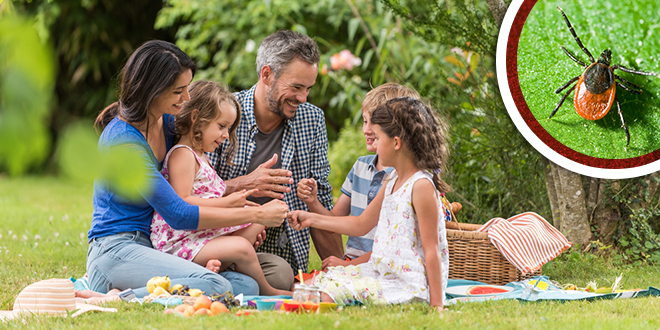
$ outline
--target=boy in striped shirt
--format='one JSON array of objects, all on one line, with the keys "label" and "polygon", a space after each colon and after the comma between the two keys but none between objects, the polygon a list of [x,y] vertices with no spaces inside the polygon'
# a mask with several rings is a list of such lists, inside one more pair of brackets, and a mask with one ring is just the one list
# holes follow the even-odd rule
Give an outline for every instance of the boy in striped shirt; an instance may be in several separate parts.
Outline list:
[{"label": "boy in striped shirt", "polygon": [[[331,211],[327,210],[318,200],[316,196],[316,182],[312,179],[302,179],[297,186],[297,195],[309,208],[311,212],[327,215],[342,216],[358,216],[362,213],[377,194],[381,187],[384,179],[388,176],[393,168],[385,168],[379,161],[377,155],[360,156],[353,166],[341,188],[342,193]],[[386,83],[368,92],[362,104],[363,128],[367,151],[374,154],[377,149],[373,146],[374,140],[374,134],[371,124],[371,116],[374,110],[388,100],[399,97],[411,97],[419,99],[420,95],[416,91],[395,83]],[[329,267],[339,266],[356,265],[367,262],[370,258],[376,226],[370,232],[363,236],[357,237],[349,236],[346,245],[346,251],[343,259],[331,256],[322,261],[322,269],[325,270]]]}]

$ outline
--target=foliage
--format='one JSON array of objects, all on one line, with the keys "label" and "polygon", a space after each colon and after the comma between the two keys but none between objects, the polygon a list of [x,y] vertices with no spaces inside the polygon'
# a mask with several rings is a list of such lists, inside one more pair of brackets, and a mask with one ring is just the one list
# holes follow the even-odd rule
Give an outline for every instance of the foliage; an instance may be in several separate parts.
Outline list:
[{"label": "foliage", "polygon": [[407,19],[411,30],[424,39],[433,42],[457,47],[492,57],[495,56],[497,33],[497,27],[494,17],[488,10],[485,1],[453,1],[449,0],[437,1],[417,1],[381,0],[399,16]]},{"label": "foliage", "polygon": [[[469,329],[500,328],[533,328],[541,325],[547,329],[582,329],[586,328],[615,329],[627,328],[648,329],[658,328],[657,312],[658,298],[641,298],[567,303],[542,302],[529,304],[516,301],[501,301],[452,305],[442,318],[431,311],[427,304],[420,303],[386,306],[348,307],[337,313],[316,315],[281,314],[272,312],[244,317],[227,316],[184,318],[163,314],[163,307],[155,304],[144,305],[115,302],[106,306],[118,308],[118,313],[85,313],[75,318],[43,317],[28,318],[25,322],[0,323],[0,328],[23,329],[78,329],[82,328],[131,329],[157,328],[162,329],[218,328],[265,329],[335,329],[376,328],[381,329],[420,328]],[[54,278],[81,277],[85,272],[86,248],[86,235],[91,219],[92,206],[90,202],[93,187],[61,178],[43,177],[24,177],[14,178],[0,177],[0,259],[0,264],[13,266],[0,268],[0,310],[11,310],[15,298],[24,287],[39,280]],[[660,282],[660,269],[652,265],[621,267],[578,254],[572,261],[561,256],[543,269],[550,278],[564,284],[570,282],[582,286],[593,280],[606,285],[615,277],[624,272],[623,288],[638,288],[657,287]]]},{"label": "foliage", "polygon": [[[444,45],[453,47],[454,54],[444,54],[440,62],[444,65],[435,65],[436,75],[449,83],[440,83],[415,85],[422,94],[430,98],[433,102],[448,118],[452,126],[451,136],[452,142],[451,168],[448,179],[456,191],[447,195],[451,200],[463,203],[464,208],[458,216],[460,221],[482,223],[494,217],[508,217],[521,212],[533,210],[547,218],[551,214],[539,155],[524,139],[512,123],[502,102],[495,77],[494,58],[497,30],[494,19],[483,1],[447,1],[443,2],[423,1],[413,5],[408,2],[389,0],[384,2],[405,19],[406,25],[430,45]],[[438,17],[444,18],[440,20],[432,20]]]},{"label": "foliage", "polygon": [[49,106],[53,88],[54,76],[54,67],[50,48],[41,42],[36,31],[32,26],[34,23],[12,14],[7,14],[0,21],[0,142],[0,169],[5,168],[13,175],[18,175],[23,173],[30,167],[37,165],[43,161],[50,146],[50,140],[48,136],[47,125]]},{"label": "foliage", "polygon": [[649,199],[654,197],[649,195],[649,182],[644,178],[635,178],[622,181],[623,188],[614,192],[610,185],[606,186],[605,195],[616,204],[621,212],[621,219],[614,237],[617,243],[617,247],[620,253],[614,256],[615,260],[630,262],[637,264],[649,262],[660,264],[660,233],[657,228],[653,228],[652,224],[660,224],[660,204],[652,205]]},{"label": "foliage", "polygon": [[367,154],[364,136],[362,130],[353,125],[347,120],[345,126],[341,131],[337,140],[331,146],[328,153],[329,161],[331,165],[331,172],[328,179],[333,188],[333,195],[338,198],[341,193],[340,189],[346,178],[350,170],[358,158]]},{"label": "foliage", "polygon": [[[48,140],[53,141],[52,146],[56,146],[60,134],[68,124],[80,118],[92,118],[107,105],[116,100],[116,82],[117,74],[130,53],[142,43],[150,39],[172,40],[172,35],[169,30],[155,30],[153,25],[157,13],[163,5],[161,0],[111,1],[105,0],[21,0],[12,2],[17,12],[34,18],[34,25],[38,30],[41,38],[53,45],[58,71],[55,82],[55,96],[50,108]],[[55,154],[55,149],[49,145],[41,150],[32,150],[42,160]]]},{"label": "foliage", "polygon": [[656,129],[660,124],[660,104],[657,99],[660,94],[660,81],[659,77],[635,75],[616,70],[616,74],[637,85],[642,86],[643,94],[636,95],[617,87],[616,92],[623,115],[631,135],[630,146],[626,148],[626,136],[615,104],[604,118],[594,121],[585,120],[574,111],[573,92],[551,120],[547,119],[565,92],[556,95],[554,91],[574,77],[582,74],[584,69],[567,57],[559,46],[564,46],[585,63],[590,62],[586,55],[580,50],[556,6],[560,6],[565,12],[583,43],[597,60],[603,50],[609,48],[612,52],[612,63],[643,71],[660,72],[657,50],[660,46],[660,41],[654,35],[660,22],[657,13],[660,7],[657,1],[637,0],[632,2],[598,1],[586,3],[556,0],[552,1],[539,1],[534,7],[526,21],[521,35],[518,52],[518,68],[520,84],[525,100],[533,114],[546,131],[561,143],[578,152],[595,157],[613,159],[637,157],[660,149],[660,141],[656,136]]},{"label": "foliage", "polygon": [[[265,37],[280,29],[290,29],[313,37],[318,44],[322,53],[322,65],[330,66],[330,56],[347,48],[356,56],[363,58],[360,70],[330,72],[320,78],[318,87],[312,89],[308,98],[310,102],[325,110],[330,141],[335,140],[346,118],[354,118],[359,111],[362,98],[370,85],[377,86],[385,81],[387,56],[390,50],[383,45],[395,33],[397,28],[391,15],[386,12],[380,3],[373,1],[306,0],[295,2],[279,0],[269,1],[255,0],[245,1],[231,0],[219,5],[213,0],[188,1],[184,0],[168,0],[155,23],[158,28],[178,26],[177,44],[195,60],[200,68],[196,78],[221,81],[229,85],[232,89],[239,90],[250,88],[257,80],[255,60],[257,48]],[[361,16],[354,16],[357,11]]]}]

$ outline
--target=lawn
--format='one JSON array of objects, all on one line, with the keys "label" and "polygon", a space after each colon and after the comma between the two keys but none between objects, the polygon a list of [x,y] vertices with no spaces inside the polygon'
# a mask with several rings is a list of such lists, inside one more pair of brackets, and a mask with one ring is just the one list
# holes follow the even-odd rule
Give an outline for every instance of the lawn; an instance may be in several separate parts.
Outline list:
[{"label": "lawn", "polygon": [[[74,319],[38,317],[21,322],[0,323],[0,328],[17,328],[70,329],[74,328],[121,329],[131,328],[172,329],[203,328],[210,327],[235,330],[256,328],[321,329],[331,328],[344,329],[364,328],[397,329],[403,327],[413,329],[486,329],[490,328],[525,329],[542,327],[546,329],[581,329],[660,328],[656,315],[660,309],[660,298],[648,298],[562,303],[524,303],[516,301],[504,301],[463,304],[450,307],[441,317],[434,313],[424,304],[415,304],[380,307],[352,307],[333,314],[314,315],[280,314],[272,312],[247,317],[223,316],[186,319],[171,315],[163,315],[161,305],[130,305],[123,303],[113,303],[108,306],[119,308],[119,313],[88,313]],[[46,177],[9,178],[0,176],[0,301],[0,310],[11,309],[15,296],[27,285],[42,279],[80,277],[85,273],[85,261],[87,248],[86,233],[91,222],[92,206],[92,187],[58,178]],[[614,266],[598,258],[581,256],[579,252],[561,257],[544,268],[544,273],[557,282],[586,286],[587,281],[595,281],[601,286],[608,286],[621,272],[624,276],[623,288],[660,287],[660,267],[656,265],[632,266]],[[310,268],[320,268],[318,256],[312,255]]]}]

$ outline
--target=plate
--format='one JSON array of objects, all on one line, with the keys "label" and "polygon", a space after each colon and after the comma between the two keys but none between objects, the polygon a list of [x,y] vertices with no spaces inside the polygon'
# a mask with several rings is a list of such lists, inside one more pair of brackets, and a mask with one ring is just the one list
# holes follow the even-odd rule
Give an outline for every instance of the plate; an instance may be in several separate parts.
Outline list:
[{"label": "plate", "polygon": [[[508,293],[514,290],[514,288],[509,286],[487,285],[467,285],[463,286],[459,286],[449,287],[446,289],[446,293],[456,297],[480,297],[497,295],[501,294]],[[467,292],[471,289],[476,287],[491,288],[495,289],[506,290],[506,292],[497,293],[479,294],[471,294]]]}]

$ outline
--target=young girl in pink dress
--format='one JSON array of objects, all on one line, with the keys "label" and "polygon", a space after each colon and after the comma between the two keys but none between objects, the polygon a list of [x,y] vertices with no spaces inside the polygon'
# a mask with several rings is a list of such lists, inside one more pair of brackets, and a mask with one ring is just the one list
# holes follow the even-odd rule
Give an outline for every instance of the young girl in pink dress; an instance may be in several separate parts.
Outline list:
[{"label": "young girl in pink dress", "polygon": [[417,300],[429,302],[431,306],[442,311],[449,264],[445,225],[445,209],[439,194],[451,189],[440,177],[441,170],[447,163],[447,125],[436,117],[433,110],[417,99],[405,97],[390,100],[377,108],[372,114],[371,121],[375,137],[374,146],[383,165],[395,167],[375,198],[360,216],[334,217],[299,211],[289,212],[289,224],[295,229],[313,227],[352,236],[361,236],[377,225],[372,254],[368,262],[358,265],[330,267],[327,272],[315,277],[315,284],[321,288],[323,301],[333,301],[340,304],[369,303],[404,303]]},{"label": "young girl in pink dress", "polygon": [[[223,197],[226,185],[211,166],[205,152],[212,152],[225,140],[229,138],[233,147],[236,143],[235,129],[240,121],[239,104],[231,93],[216,83],[198,80],[189,85],[190,101],[184,103],[180,112],[176,118],[176,132],[180,139],[165,157],[161,172],[181,198],[193,205],[205,205],[226,208],[228,213],[233,209],[260,205],[246,200],[255,190],[237,192]],[[150,238],[155,249],[184,258],[216,272],[222,271],[234,263],[236,271],[252,277],[259,285],[261,295],[291,295],[290,291],[278,290],[269,285],[262,271],[253,245],[257,237],[264,229],[264,225],[252,224],[239,224],[222,228],[198,230],[175,230],[166,223],[161,215],[155,212],[152,221]],[[229,158],[234,155],[230,151]]]}]

